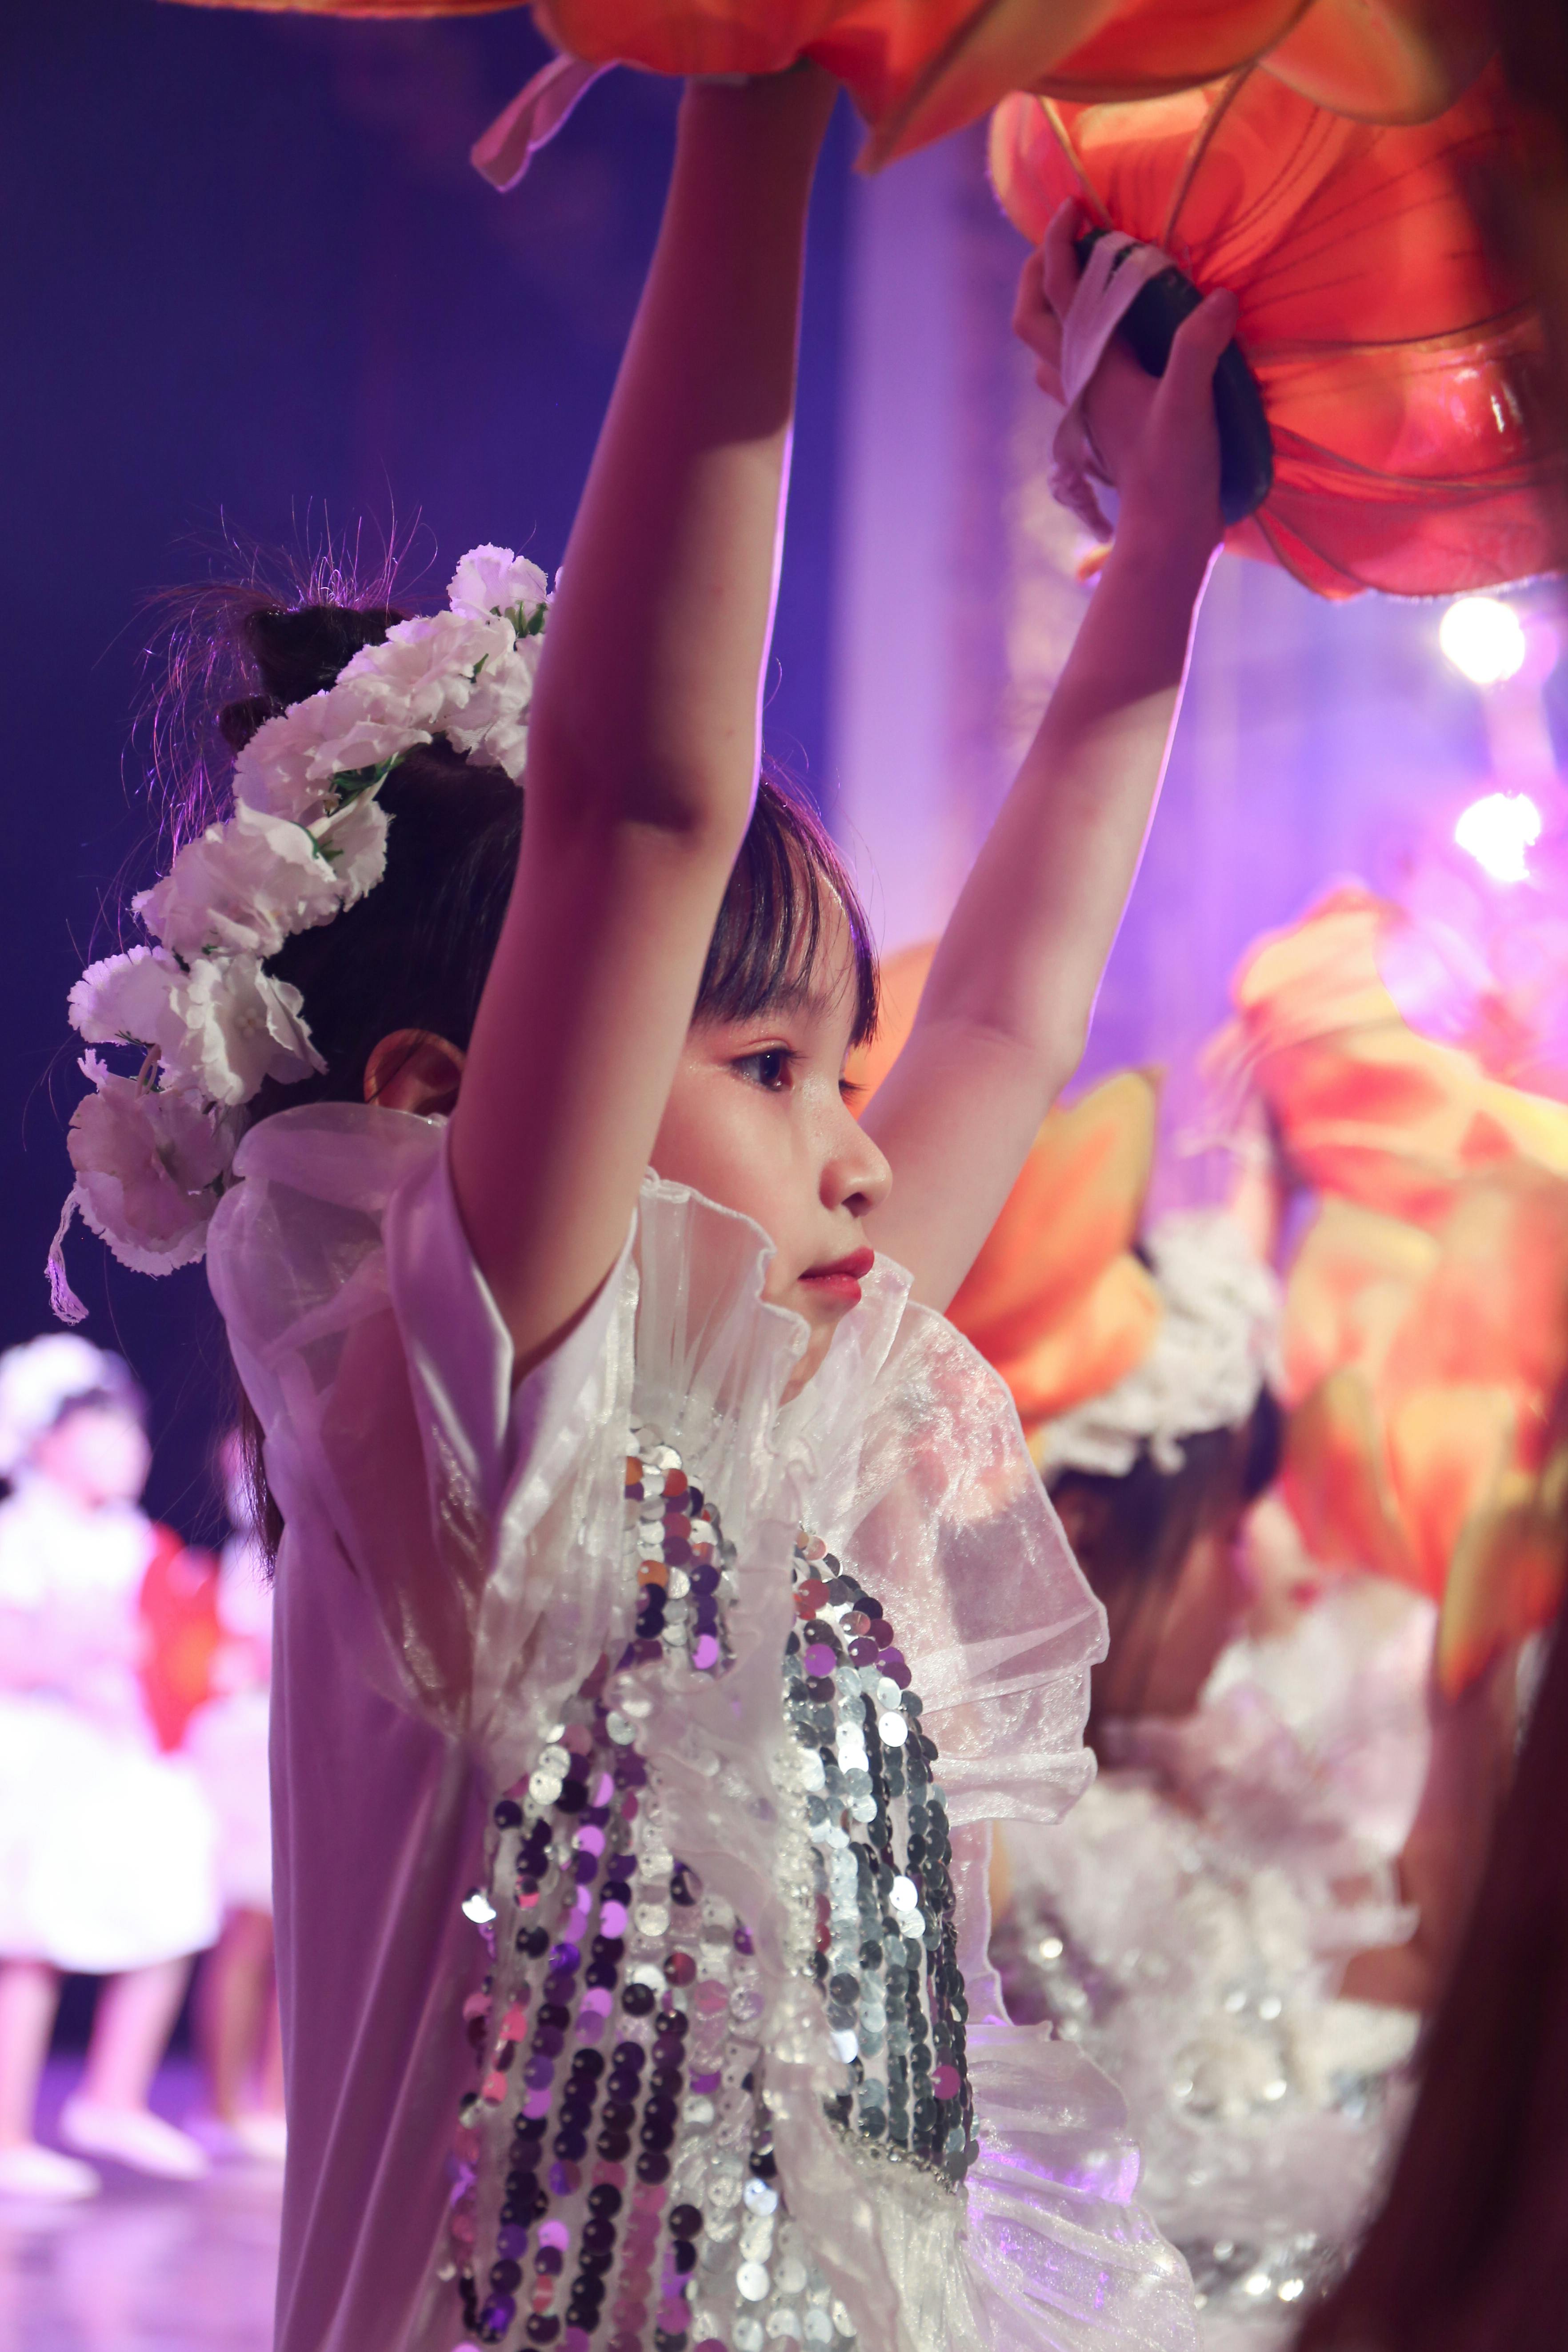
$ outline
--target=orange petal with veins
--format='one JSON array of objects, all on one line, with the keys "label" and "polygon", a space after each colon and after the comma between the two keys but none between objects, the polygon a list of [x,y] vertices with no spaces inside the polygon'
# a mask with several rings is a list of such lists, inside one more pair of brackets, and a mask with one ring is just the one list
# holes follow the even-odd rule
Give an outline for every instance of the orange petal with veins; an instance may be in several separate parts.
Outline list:
[{"label": "orange petal with veins", "polygon": [[1340,113],[1378,123],[1427,121],[1451,104],[1479,74],[1495,47],[1489,10],[1480,0],[1315,0],[1315,4],[1268,57],[1268,71],[1310,100]]},{"label": "orange petal with veins", "polygon": [[1462,1531],[1473,1516],[1497,1495],[1510,1465],[1519,1426],[1516,1401],[1507,1388],[1458,1383],[1414,1391],[1390,1412],[1387,1428],[1388,1454],[1394,1486],[1418,1585],[1434,1598],[1441,1598]]},{"label": "orange petal with veins", "polygon": [[1464,1530],[1454,1553],[1439,1619],[1436,1663],[1442,1689],[1455,1696],[1484,1672],[1499,1651],[1555,1623],[1563,1598],[1564,1565],[1568,1560],[1568,1449],[1558,1452],[1542,1480],[1510,1477],[1490,1508],[1481,1511]]},{"label": "orange petal with veins", "polygon": [[993,1360],[1012,1391],[1022,1422],[1028,1430],[1113,1387],[1143,1359],[1153,1340],[1162,1310],[1154,1281],[1140,1261],[1129,1255],[1116,1257],[1079,1301],[1017,1355]]},{"label": "orange petal with veins", "polygon": [[1287,1402],[1306,1397],[1331,1371],[1353,1365],[1375,1383],[1404,1324],[1439,1257],[1438,1244],[1431,1235],[1406,1223],[1331,1197],[1321,1205],[1294,1257],[1287,1282],[1281,1340]]},{"label": "orange petal with veins", "polygon": [[1309,1553],[1329,1566],[1373,1571],[1412,1585],[1419,1582],[1403,1528],[1388,1470],[1373,1391],[1363,1373],[1347,1367],[1330,1374],[1297,1406],[1289,1418],[1280,1492],[1297,1521]]},{"label": "orange petal with veins", "polygon": [[1341,597],[1368,587],[1414,595],[1496,584],[1556,567],[1558,524],[1541,493],[1563,478],[1562,451],[1528,425],[1527,379],[1542,362],[1542,331],[1527,291],[1483,234],[1473,183],[1503,154],[1515,128],[1500,72],[1489,67],[1432,121],[1376,126],[1329,112],[1263,69],[1143,103],[1079,104],[1015,94],[993,116],[990,155],[997,194],[1025,235],[1037,238],[1062,199],[1078,193],[1100,220],[1166,249],[1201,290],[1228,287],[1240,305],[1237,338],[1261,390],[1274,444],[1275,486],[1235,541],[1245,551],[1270,556],[1319,593]]},{"label": "orange petal with veins", "polygon": [[950,1318],[994,1363],[1026,1358],[1085,1298],[1109,1265],[1128,1249],[1138,1230],[1152,1164],[1158,1097],[1154,1083],[1144,1073],[1125,1071],[1103,1082],[1068,1108],[1053,1110],[1041,1128],[1022,1171],[974,1264],[949,1308]]}]

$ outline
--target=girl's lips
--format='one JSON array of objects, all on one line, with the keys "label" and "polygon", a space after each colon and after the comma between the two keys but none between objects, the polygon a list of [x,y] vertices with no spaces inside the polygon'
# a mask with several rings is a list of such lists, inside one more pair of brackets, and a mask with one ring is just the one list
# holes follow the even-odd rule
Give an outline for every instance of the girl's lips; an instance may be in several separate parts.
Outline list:
[{"label": "girl's lips", "polygon": [[809,1286],[817,1296],[852,1306],[859,1303],[861,1297],[860,1282],[872,1270],[875,1253],[868,1247],[863,1247],[827,1265],[811,1269],[800,1278],[803,1284]]}]

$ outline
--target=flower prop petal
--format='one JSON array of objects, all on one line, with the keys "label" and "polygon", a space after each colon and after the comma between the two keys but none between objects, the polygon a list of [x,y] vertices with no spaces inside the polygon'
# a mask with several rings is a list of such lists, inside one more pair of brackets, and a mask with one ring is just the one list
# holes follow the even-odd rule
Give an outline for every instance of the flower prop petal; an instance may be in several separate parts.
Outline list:
[{"label": "flower prop petal", "polygon": [[[808,56],[842,80],[871,131],[865,162],[873,168],[981,119],[1010,92],[1026,89],[1089,101],[1138,100],[1189,89],[1259,61],[1314,101],[1372,121],[1420,121],[1451,102],[1483,63],[1490,42],[1479,0],[534,0],[535,21],[568,58],[592,72],[619,62],[671,76],[773,73]],[[194,0],[194,5],[256,7],[343,16],[416,17],[484,14],[521,0]],[[480,142],[474,160],[498,185],[509,185],[557,121],[536,121],[538,92],[529,92]]]},{"label": "flower prop petal", "polygon": [[1059,1322],[1041,1329],[1017,1354],[993,1360],[1011,1391],[1026,1431],[1033,1431],[1085,1401],[1110,1391],[1148,1355],[1163,1313],[1158,1290],[1149,1271],[1131,1254],[1122,1254],[1107,1265],[1084,1296],[1067,1309]]},{"label": "flower prop petal", "polygon": [[1521,286],[1505,278],[1476,219],[1473,181],[1501,152],[1513,127],[1498,72],[1490,68],[1433,121],[1383,127],[1335,116],[1264,70],[1141,104],[1074,104],[1015,94],[993,116],[990,153],[996,192],[1018,227],[1036,240],[1064,197],[1079,194],[1096,219],[1165,250],[1202,291],[1227,287],[1241,305],[1236,339],[1260,386],[1274,443],[1275,485],[1259,510],[1228,535],[1234,548],[1278,562],[1319,593],[1338,598],[1368,587],[1406,594],[1443,593],[1527,577],[1561,561],[1552,510],[1542,492],[1562,478],[1561,453],[1531,438],[1525,381],[1541,356],[1540,321]]},{"label": "flower prop petal", "polygon": [[1453,1556],[1438,1622],[1436,1664],[1440,1686],[1452,1696],[1482,1675],[1500,1649],[1555,1624],[1563,1602],[1565,1564],[1568,1560],[1568,1446],[1556,1451],[1540,1479],[1510,1474],[1490,1507],[1476,1514],[1464,1528]]},{"label": "flower prop petal", "polygon": [[1253,1088],[1267,1105],[1288,1164],[1300,1179],[1321,1192],[1436,1230],[1471,1174],[1521,1160],[1558,1174],[1568,1173],[1568,1106],[1500,1084],[1484,1075],[1472,1054],[1419,1034],[1406,1024],[1381,974],[1385,942],[1402,932],[1401,912],[1357,884],[1330,892],[1296,924],[1266,938],[1248,953],[1231,982],[1237,1019],[1209,1050],[1210,1073],[1223,1087]]},{"label": "flower prop petal", "polygon": [[1441,1598],[1464,1530],[1483,1505],[1498,1495],[1512,1466],[1520,1420],[1518,1399],[1507,1386],[1458,1381],[1424,1387],[1405,1395],[1387,1414],[1387,1442],[1390,1470],[1417,1585],[1433,1598]]},{"label": "flower prop petal", "polygon": [[[1137,1233],[1152,1166],[1158,1097],[1156,1086],[1146,1073],[1121,1072],[1047,1117],[991,1234],[949,1310],[950,1319],[999,1367],[1024,1359],[1089,1297],[1105,1272],[1127,1252]],[[1143,1286],[1126,1285],[1114,1296],[1142,1328]]]},{"label": "flower prop petal", "polygon": [[1372,1385],[1361,1370],[1347,1367],[1329,1374],[1290,1413],[1280,1487],[1312,1558],[1335,1569],[1368,1570],[1408,1584],[1418,1581],[1388,1468]]},{"label": "flower prop petal", "polygon": [[[1123,1072],[1048,1115],[995,1224],[949,1309],[949,1318],[1002,1371],[1026,1428],[1112,1387],[1147,1354],[1161,1316],[1157,1289],[1146,1269],[1128,1253],[1137,1234],[1152,1167],[1158,1101],[1157,1085],[1145,1072]],[[936,947],[928,941],[899,951],[882,966],[880,1019],[875,1038],[852,1056],[847,1076],[870,1097],[882,1083],[909,1037]]]},{"label": "flower prop petal", "polygon": [[1415,1391],[1428,1381],[1501,1383],[1529,1400],[1537,1428],[1568,1375],[1568,1189],[1559,1178],[1518,1163],[1491,1170],[1466,1185],[1442,1231],[1437,1258],[1389,1356],[1384,1372],[1391,1395]]},{"label": "flower prop petal", "polygon": [[1401,1220],[1362,1209],[1352,1202],[1331,1199],[1321,1204],[1293,1260],[1287,1286],[1282,1348],[1286,1402],[1303,1400],[1332,1371],[1349,1366],[1377,1381],[1415,1301],[1432,1275],[1440,1253],[1434,1236]]},{"label": "flower prop petal", "polygon": [[1426,121],[1448,107],[1481,71],[1492,50],[1491,14],[1482,0],[1318,0],[1267,57],[1268,71],[1315,103],[1361,121],[1383,123]]},{"label": "flower prop petal", "polygon": [[1294,1403],[1282,1488],[1310,1551],[1330,1565],[1359,1565],[1411,1583],[1444,1603],[1443,1672],[1452,1688],[1486,1665],[1499,1640],[1516,1638],[1545,1622],[1556,1606],[1568,1544],[1568,1452],[1559,1435],[1568,1388],[1568,1182],[1520,1160],[1466,1179],[1436,1234],[1340,1202],[1326,1202],[1300,1251],[1287,1294],[1286,1350]]}]

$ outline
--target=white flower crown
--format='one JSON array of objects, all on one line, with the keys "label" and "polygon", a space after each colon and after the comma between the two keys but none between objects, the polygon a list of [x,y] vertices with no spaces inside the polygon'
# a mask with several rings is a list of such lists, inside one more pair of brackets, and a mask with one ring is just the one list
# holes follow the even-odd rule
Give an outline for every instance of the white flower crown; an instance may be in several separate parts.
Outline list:
[{"label": "white flower crown", "polygon": [[510,551],[487,545],[469,551],[451,579],[448,611],[395,624],[383,642],[361,647],[331,685],[261,724],[235,761],[233,814],[181,847],[167,876],[132,905],[153,941],[91,964],[68,994],[69,1019],[88,1044],[132,1045],[141,1066],[118,1072],[92,1051],[79,1064],[94,1087],[74,1111],[67,1141],[76,1174],[48,1257],[54,1312],[73,1324],[87,1313],[64,1276],[62,1244],[76,1213],[128,1267],[156,1275],[198,1260],[244,1125],[240,1112],[268,1077],[295,1083],[324,1066],[312,1042],[299,991],[264,968],[290,935],[328,923],[383,879],[389,817],[378,803],[381,785],[407,753],[440,736],[472,761],[521,780],[549,589],[543,572]]}]

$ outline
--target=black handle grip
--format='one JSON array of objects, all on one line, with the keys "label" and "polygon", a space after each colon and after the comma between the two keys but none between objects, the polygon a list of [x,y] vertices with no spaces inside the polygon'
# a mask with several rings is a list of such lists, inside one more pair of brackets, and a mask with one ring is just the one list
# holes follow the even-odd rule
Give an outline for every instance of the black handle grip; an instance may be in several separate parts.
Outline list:
[{"label": "black handle grip", "polygon": [[[1274,470],[1272,442],[1261,392],[1246,357],[1233,340],[1220,356],[1213,382],[1221,454],[1221,511],[1226,524],[1234,524],[1254,512],[1273,488]],[[1118,328],[1142,367],[1153,377],[1164,373],[1176,330],[1199,306],[1203,299],[1194,283],[1173,263],[1142,287]],[[1080,268],[1106,229],[1091,228],[1074,241]]]}]

